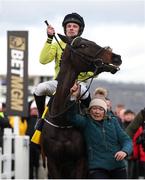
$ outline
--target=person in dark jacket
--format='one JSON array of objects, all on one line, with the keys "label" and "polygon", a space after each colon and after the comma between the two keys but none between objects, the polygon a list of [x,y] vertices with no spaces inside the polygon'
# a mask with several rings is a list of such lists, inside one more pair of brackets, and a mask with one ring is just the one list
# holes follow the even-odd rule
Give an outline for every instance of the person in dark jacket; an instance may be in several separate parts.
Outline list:
[{"label": "person in dark jacket", "polygon": [[[38,171],[39,167],[40,153],[40,147],[37,145],[31,142],[30,141],[30,146],[29,151],[30,149],[29,153],[30,153],[29,159],[30,157],[29,162],[29,179],[38,179],[39,175]],[[35,130],[34,128],[37,120],[37,117],[38,113],[36,104],[34,100],[31,100],[29,103],[29,115],[27,119],[27,123],[28,125],[26,133],[30,138],[31,139]]]},{"label": "person in dark jacket", "polygon": [[145,119],[145,108],[141,110],[140,110],[135,117],[134,121],[131,122],[126,129],[127,134],[132,138],[133,138],[133,137],[137,131],[140,126],[144,123]]},{"label": "person in dark jacket", "polygon": [[95,98],[89,103],[88,113],[84,115],[77,114],[75,110],[75,105],[68,113],[68,117],[75,126],[80,128],[83,131],[86,144],[88,160],[89,176],[90,179],[126,179],[127,177],[126,164],[124,159],[129,155],[131,154],[132,150],[132,141],[130,138],[119,125],[118,121],[115,116],[110,118],[107,115],[107,105],[106,103],[103,99]]},{"label": "person in dark jacket", "polygon": [[126,131],[128,134],[133,140],[134,146],[134,150],[133,152],[134,158],[136,161],[137,167],[136,165],[135,170],[137,169],[138,171],[134,171],[135,177],[136,178],[138,178],[138,176],[142,176],[140,177],[145,178],[145,108],[139,111],[135,117],[135,119],[127,126]]},{"label": "person in dark jacket", "polygon": [[5,112],[6,108],[6,104],[4,103],[0,103],[0,147],[4,146],[3,145],[3,142],[4,128],[11,128],[11,127],[8,116],[7,116]]}]

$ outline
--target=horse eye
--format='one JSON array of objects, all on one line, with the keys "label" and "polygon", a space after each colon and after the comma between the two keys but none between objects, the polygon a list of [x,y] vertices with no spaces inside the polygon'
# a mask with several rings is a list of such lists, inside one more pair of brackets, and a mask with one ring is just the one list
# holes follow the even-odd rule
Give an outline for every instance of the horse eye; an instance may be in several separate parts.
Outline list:
[{"label": "horse eye", "polygon": [[83,44],[82,43],[81,48],[85,48],[87,46]]}]

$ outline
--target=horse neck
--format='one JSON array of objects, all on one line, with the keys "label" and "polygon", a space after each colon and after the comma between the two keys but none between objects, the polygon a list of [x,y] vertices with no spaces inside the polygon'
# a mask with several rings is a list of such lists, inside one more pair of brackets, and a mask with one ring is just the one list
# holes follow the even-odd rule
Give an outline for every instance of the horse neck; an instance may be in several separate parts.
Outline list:
[{"label": "horse neck", "polygon": [[63,112],[66,107],[65,106],[67,101],[69,100],[68,97],[70,93],[70,89],[73,85],[76,79],[78,74],[75,72],[71,66],[72,65],[67,66],[67,68],[65,68],[61,69],[58,77],[58,83],[55,95],[52,103],[51,112],[52,115],[61,114],[59,113]]}]

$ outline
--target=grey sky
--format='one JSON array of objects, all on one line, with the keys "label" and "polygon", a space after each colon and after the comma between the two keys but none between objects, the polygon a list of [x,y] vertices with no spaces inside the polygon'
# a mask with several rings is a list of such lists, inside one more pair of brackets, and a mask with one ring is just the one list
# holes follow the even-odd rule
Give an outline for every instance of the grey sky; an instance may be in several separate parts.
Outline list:
[{"label": "grey sky", "polygon": [[[121,66],[121,70],[114,76],[111,74],[107,74],[103,73],[98,77],[105,79],[124,81],[141,82],[145,83],[145,79],[143,78],[145,63],[145,0],[72,0],[51,0],[0,0],[0,40],[1,38],[0,47],[0,54],[2,61],[2,67],[1,74],[6,73],[7,63],[7,31],[16,30],[24,30],[29,31],[29,73],[33,75],[41,73],[41,75],[54,74],[50,69],[54,69],[54,63],[52,66],[48,64],[44,66],[39,63],[39,58],[40,52],[45,42],[47,37],[46,32],[46,27],[43,21],[47,19],[49,23],[55,27],[56,32],[63,33],[63,30],[61,26],[62,21],[65,15],[72,12],[76,12],[80,14],[84,18],[86,26],[85,31],[84,29],[83,37],[94,41],[98,44],[102,46],[110,46],[114,51],[122,56],[123,63]],[[30,68],[35,64],[36,68]]]},{"label": "grey sky", "polygon": [[62,17],[66,14],[70,12],[76,11],[82,15],[86,19],[87,23],[91,24],[106,23],[127,23],[142,25],[145,23],[145,14],[144,7],[145,9],[145,4],[144,0],[99,0],[81,1],[83,0],[77,1],[67,1],[57,0],[59,1],[53,0],[54,1],[48,0],[11,0],[0,0],[0,22],[5,24],[6,23],[14,24],[31,25],[31,24],[35,25],[39,24],[41,19],[46,19],[46,18],[50,20],[58,16],[62,16]]}]

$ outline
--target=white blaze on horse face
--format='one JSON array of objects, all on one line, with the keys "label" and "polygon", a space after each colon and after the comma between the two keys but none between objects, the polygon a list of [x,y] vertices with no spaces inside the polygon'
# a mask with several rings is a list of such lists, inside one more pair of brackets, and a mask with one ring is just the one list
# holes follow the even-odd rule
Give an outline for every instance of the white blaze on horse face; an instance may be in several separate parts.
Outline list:
[{"label": "white blaze on horse face", "polygon": [[80,28],[78,24],[74,23],[68,23],[66,26],[66,35],[69,37],[77,36],[79,32],[79,30]]}]

